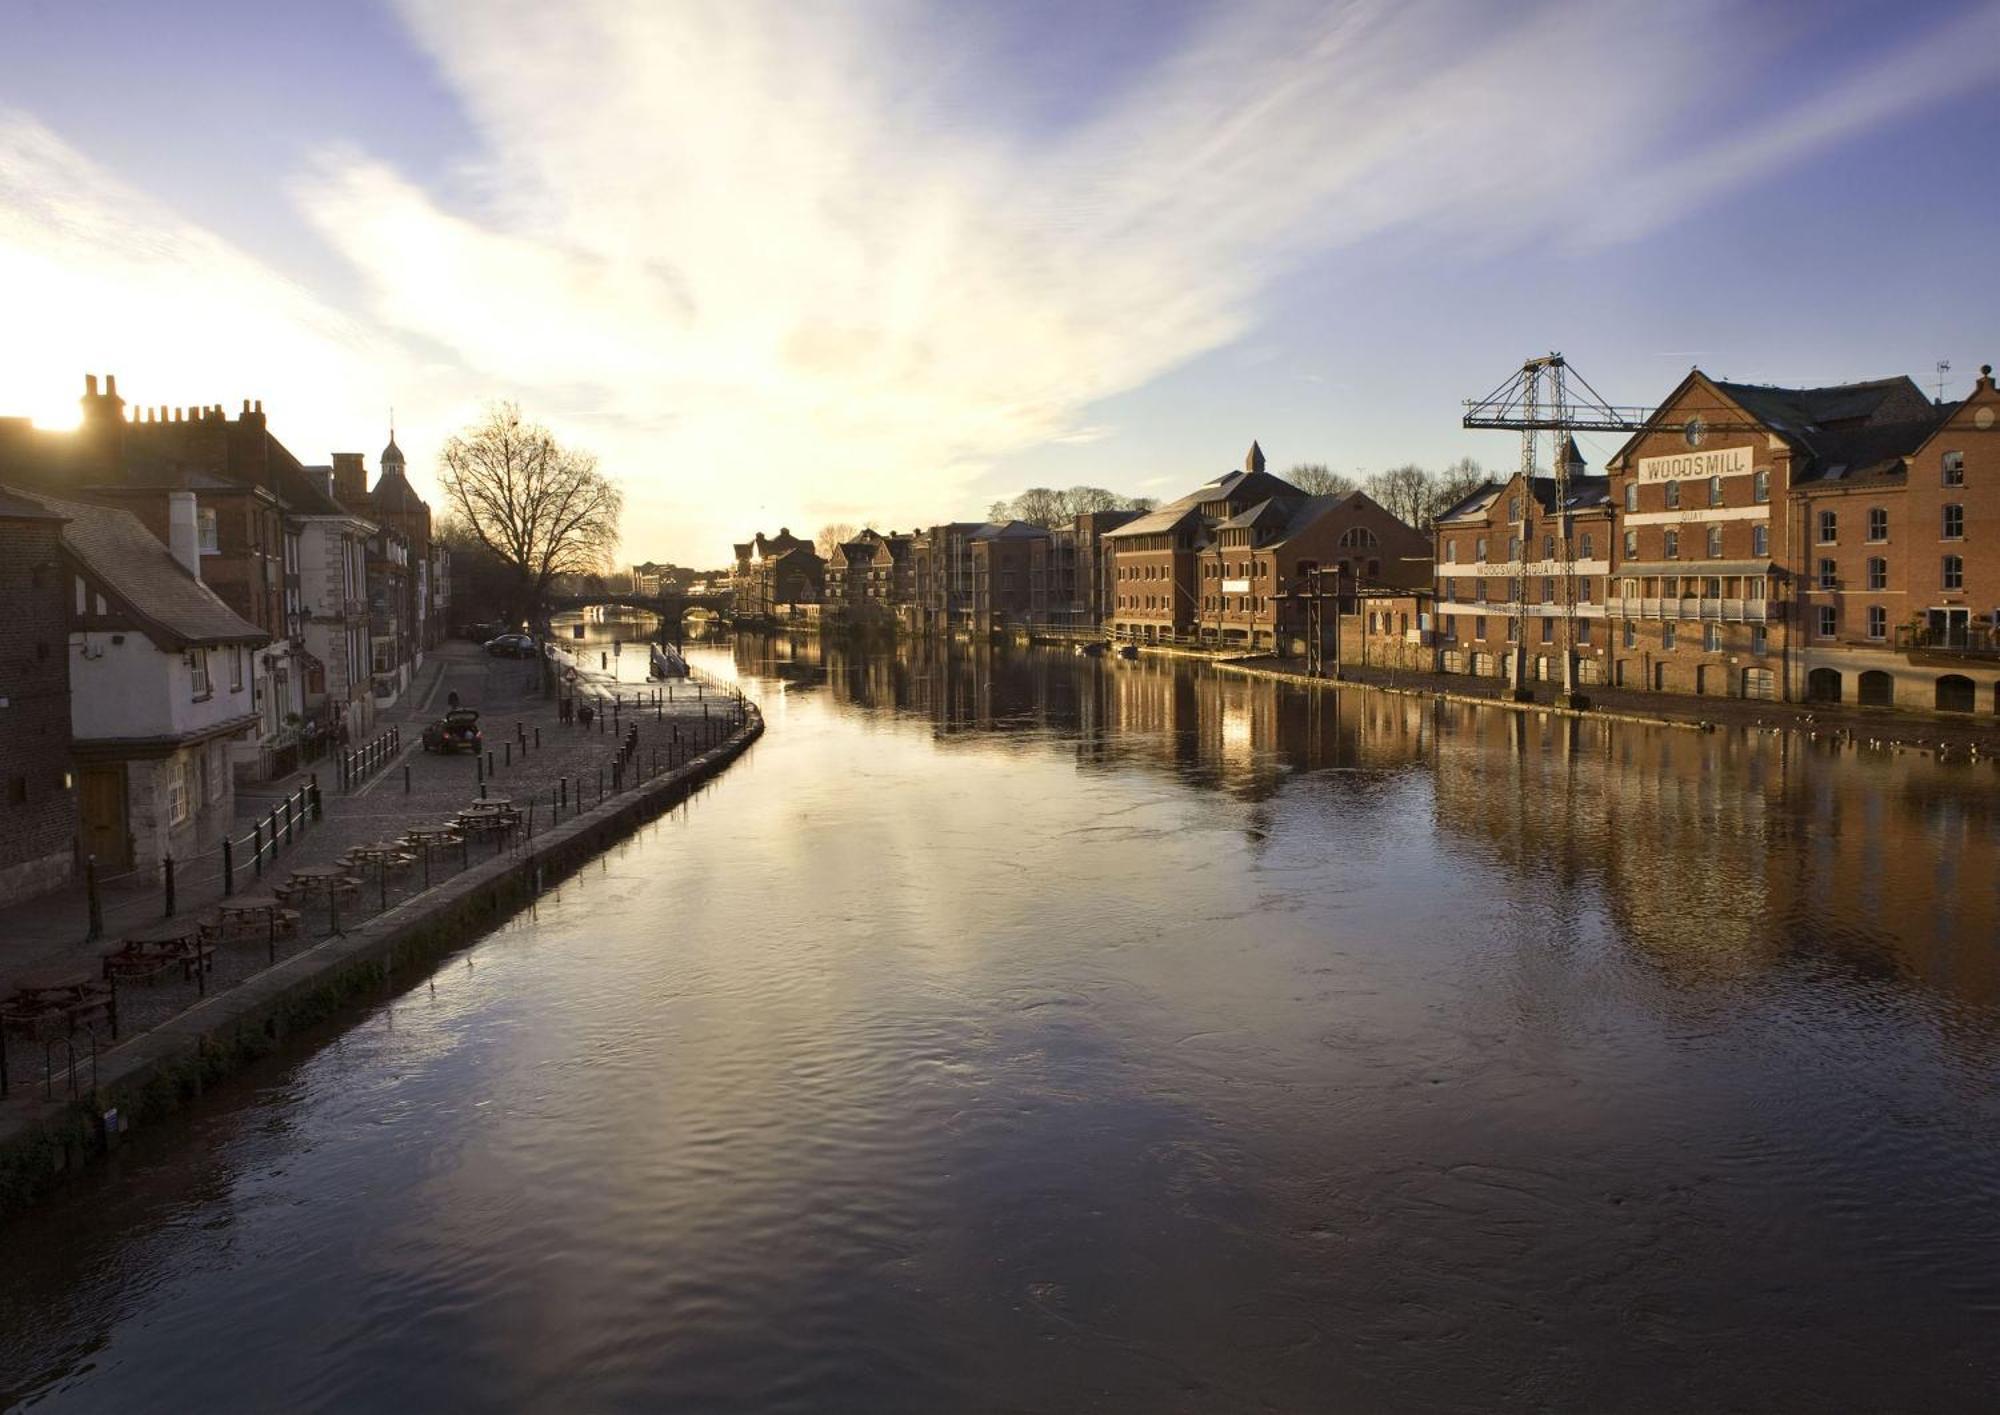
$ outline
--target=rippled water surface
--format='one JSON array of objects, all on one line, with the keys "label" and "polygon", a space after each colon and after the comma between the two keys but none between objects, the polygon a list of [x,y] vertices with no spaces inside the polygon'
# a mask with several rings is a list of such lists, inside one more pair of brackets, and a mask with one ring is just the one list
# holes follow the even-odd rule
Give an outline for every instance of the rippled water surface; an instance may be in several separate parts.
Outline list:
[{"label": "rippled water surface", "polygon": [[816,645],[751,641],[694,655],[762,699],[771,730],[720,782],[325,1044],[241,1079],[0,1237],[0,1396],[45,1411],[300,1409],[991,1410],[1991,1409],[2000,1375],[2000,778],[1990,766],[1844,753],[1775,737],[1555,722],[1362,692],[1306,692],[1176,664],[921,647],[823,660]]}]

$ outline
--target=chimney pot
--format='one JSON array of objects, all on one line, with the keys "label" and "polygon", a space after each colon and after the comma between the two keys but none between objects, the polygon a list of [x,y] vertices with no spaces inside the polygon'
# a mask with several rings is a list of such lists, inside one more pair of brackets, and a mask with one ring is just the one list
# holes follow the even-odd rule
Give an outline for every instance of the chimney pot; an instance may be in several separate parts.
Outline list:
[{"label": "chimney pot", "polygon": [[242,413],[246,416],[250,411],[250,402],[247,398],[243,400]]},{"label": "chimney pot", "polygon": [[254,411],[260,415],[264,412],[260,398],[254,402]]},{"label": "chimney pot", "polygon": [[94,374],[86,374],[86,396],[94,396],[98,395],[98,377]]},{"label": "chimney pot", "polygon": [[115,397],[117,394],[117,388],[115,375],[111,374],[105,375],[105,389],[106,395]]}]

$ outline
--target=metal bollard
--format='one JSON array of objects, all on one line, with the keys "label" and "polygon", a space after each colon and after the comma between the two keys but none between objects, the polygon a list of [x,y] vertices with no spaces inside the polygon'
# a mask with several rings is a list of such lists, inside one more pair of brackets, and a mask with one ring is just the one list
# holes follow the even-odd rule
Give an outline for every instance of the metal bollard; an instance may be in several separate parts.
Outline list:
[{"label": "metal bollard", "polygon": [[406,762],[404,770],[404,777],[405,791],[406,795],[410,793],[411,789],[411,769],[410,764]]},{"label": "metal bollard", "polygon": [[323,819],[323,801],[317,777],[317,772],[312,772],[309,778],[312,813],[315,820]]},{"label": "metal bollard", "polygon": [[163,857],[165,906],[165,917],[171,918],[175,911],[175,861],[169,853]]},{"label": "metal bollard", "polygon": [[481,786],[483,795],[483,785],[485,777],[485,764],[483,756],[475,754],[476,780]]},{"label": "metal bollard", "polygon": [[85,875],[89,919],[88,938],[93,939],[101,937],[103,930],[102,908],[98,885],[95,855],[86,856]]},{"label": "metal bollard", "polygon": [[263,825],[262,820],[253,821],[253,860],[255,877],[261,878],[263,870]]},{"label": "metal bollard", "polygon": [[221,845],[222,859],[222,873],[223,897],[230,897],[233,893],[233,842],[226,834]]},{"label": "metal bollard", "polygon": [[541,736],[539,724],[534,729],[533,735],[535,750],[541,749]]},{"label": "metal bollard", "polygon": [[567,808],[569,801],[569,781],[567,775],[560,777],[560,804],[562,808]]},{"label": "metal bollard", "polygon": [[503,744],[503,751],[502,766],[511,767],[511,758],[513,743],[509,741]]},{"label": "metal bollard", "polygon": [[494,770],[494,756],[490,749],[485,753],[485,768],[488,775],[492,774]]}]

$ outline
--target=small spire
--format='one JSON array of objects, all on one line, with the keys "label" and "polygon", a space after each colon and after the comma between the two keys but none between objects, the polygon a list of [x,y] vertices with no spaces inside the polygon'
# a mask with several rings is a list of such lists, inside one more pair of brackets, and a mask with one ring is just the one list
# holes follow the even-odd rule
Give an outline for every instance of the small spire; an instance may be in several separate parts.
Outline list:
[{"label": "small spire", "polygon": [[1258,442],[1254,440],[1245,458],[1244,469],[1247,473],[1259,473],[1265,470],[1265,457]]}]

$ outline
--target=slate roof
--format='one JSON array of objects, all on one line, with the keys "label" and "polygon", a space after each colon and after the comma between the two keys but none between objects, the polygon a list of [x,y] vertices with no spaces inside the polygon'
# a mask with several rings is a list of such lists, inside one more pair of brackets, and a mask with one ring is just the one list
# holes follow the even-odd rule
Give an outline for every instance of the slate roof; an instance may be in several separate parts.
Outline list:
[{"label": "slate roof", "polygon": [[214,592],[189,573],[133,514],[119,509],[31,493],[26,498],[67,519],[62,536],[65,545],[143,625],[148,637],[163,650],[178,651],[186,647],[235,643],[264,644],[270,635],[237,615]]},{"label": "slate roof", "polygon": [[1821,387],[1790,388],[1716,381],[1714,385],[1756,418],[1782,432],[1798,432],[1835,423],[1871,418],[1887,401],[1913,387],[1906,375],[1889,378]]},{"label": "slate roof", "polygon": [[320,489],[311,473],[323,471],[330,475],[332,468],[328,467],[293,468],[278,468],[274,477],[276,491],[288,510],[300,515],[312,516],[353,514]]},{"label": "slate roof", "polygon": [[1020,520],[1013,520],[1005,523],[992,522],[984,524],[967,536],[969,541],[990,541],[1004,539],[1038,538],[1050,534],[1046,529]]},{"label": "slate roof", "polygon": [[1813,433],[1812,438],[1813,462],[1794,478],[1796,484],[1830,485],[1861,481],[1899,480],[1906,475],[1905,461],[1957,407],[1940,408],[1938,418]]},{"label": "slate roof", "polygon": [[17,520],[62,520],[60,514],[45,507],[38,502],[0,489],[0,519]]},{"label": "slate roof", "polygon": [[[1565,510],[1587,510],[1607,505],[1610,499],[1608,477],[1572,476],[1569,480],[1570,498]],[[1530,492],[1545,512],[1556,511],[1555,497],[1556,483],[1554,478],[1537,476],[1529,479]]]},{"label": "slate roof", "polygon": [[402,473],[399,462],[393,467],[385,465],[371,493],[371,504],[375,510],[396,512],[424,510],[424,504]]}]

